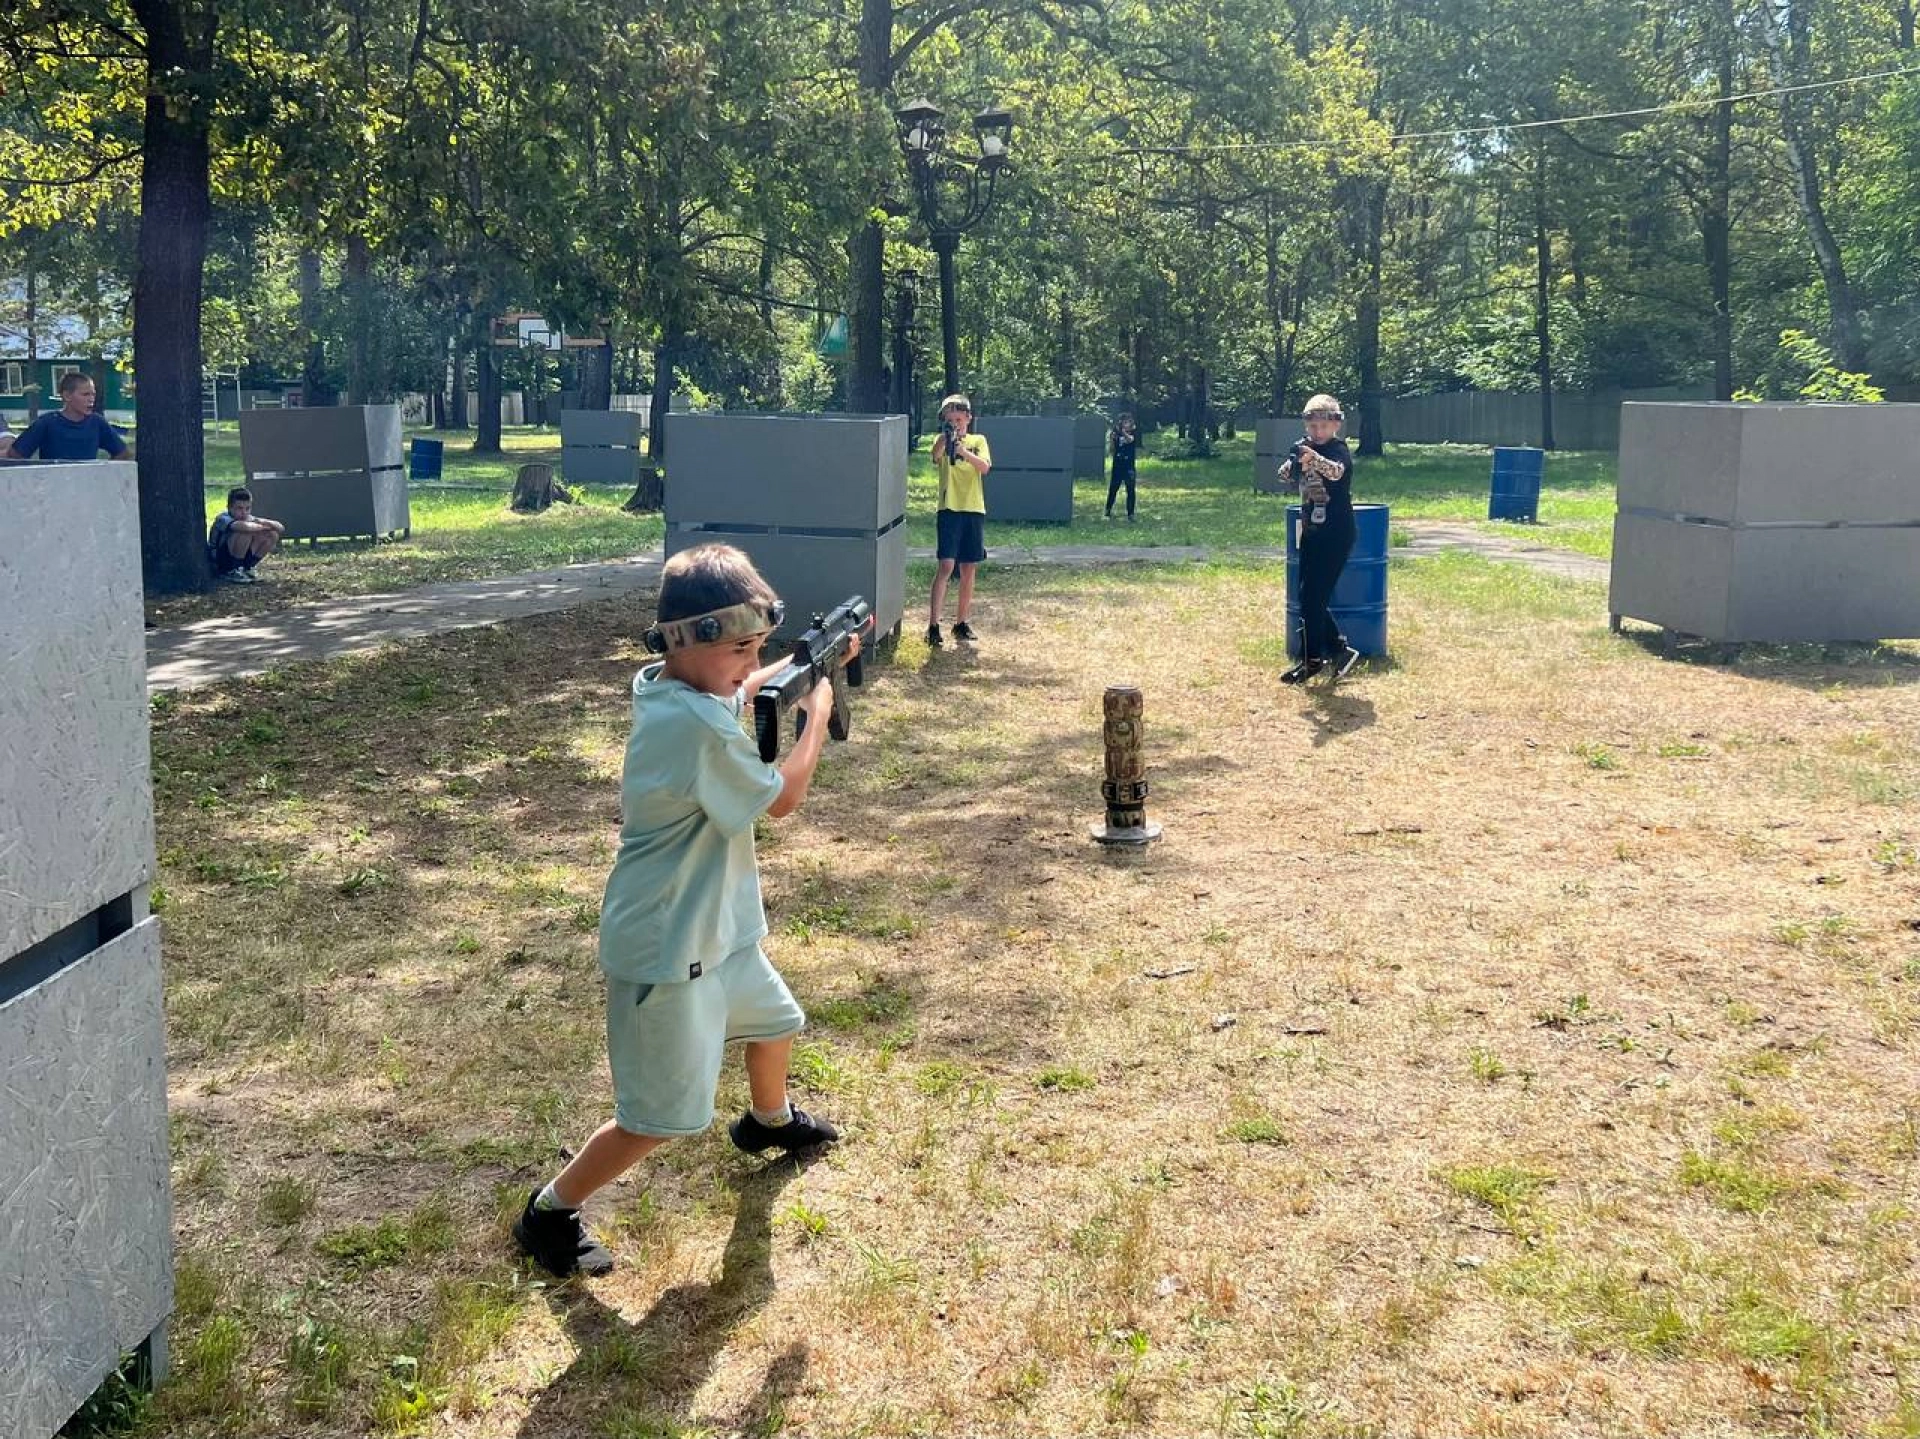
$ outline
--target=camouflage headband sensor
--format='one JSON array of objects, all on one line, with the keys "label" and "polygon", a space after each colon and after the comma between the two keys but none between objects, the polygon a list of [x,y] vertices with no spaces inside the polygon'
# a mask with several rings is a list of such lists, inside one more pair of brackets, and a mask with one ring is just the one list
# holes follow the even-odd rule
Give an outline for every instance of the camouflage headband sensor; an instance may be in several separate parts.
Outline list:
[{"label": "camouflage headband sensor", "polygon": [[658,622],[644,633],[643,640],[650,653],[660,654],[762,634],[779,626],[785,615],[785,604],[777,599],[764,606],[742,603],[678,620]]}]

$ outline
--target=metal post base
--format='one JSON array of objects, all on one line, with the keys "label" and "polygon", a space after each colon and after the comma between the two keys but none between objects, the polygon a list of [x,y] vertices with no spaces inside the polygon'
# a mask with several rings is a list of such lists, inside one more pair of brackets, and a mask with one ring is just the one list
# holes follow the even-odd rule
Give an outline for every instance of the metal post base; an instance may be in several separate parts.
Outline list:
[{"label": "metal post base", "polygon": [[1089,827],[1091,837],[1101,844],[1113,847],[1142,847],[1161,837],[1162,827],[1156,822],[1149,822],[1143,826],[1115,827],[1103,821],[1091,823]]}]

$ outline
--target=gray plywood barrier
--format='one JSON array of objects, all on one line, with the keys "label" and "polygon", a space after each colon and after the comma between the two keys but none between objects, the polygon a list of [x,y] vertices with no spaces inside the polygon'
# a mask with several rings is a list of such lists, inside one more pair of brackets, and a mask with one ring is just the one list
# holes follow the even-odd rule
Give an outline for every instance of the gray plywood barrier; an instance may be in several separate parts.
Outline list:
[{"label": "gray plywood barrier", "polygon": [[992,415],[977,418],[973,427],[987,438],[993,463],[984,483],[989,520],[1071,523],[1073,512],[1073,486],[1075,475],[1075,419],[1068,417]]},{"label": "gray plywood barrier", "polygon": [[598,484],[631,488],[638,484],[642,460],[643,415],[634,412],[567,409],[561,411],[562,475],[568,484]]},{"label": "gray plywood barrier", "polygon": [[854,592],[867,596],[874,609],[876,635],[889,634],[904,614],[907,423],[906,416],[773,415],[705,412],[675,415],[666,497],[668,555],[702,542],[729,542],[747,553],[789,605],[788,635],[797,634],[814,613],[827,611]]},{"label": "gray plywood barrier", "polygon": [[[146,909],[154,861],[137,499],[130,465],[0,467],[0,500],[13,522],[0,537],[0,1196],[0,1429],[0,1433],[43,1439],[57,1430],[129,1351],[146,1344],[157,1367],[164,1364],[163,1328],[172,1300],[159,928]],[[68,523],[77,486],[88,495],[88,525]],[[48,547],[42,537],[58,531],[64,543]]]},{"label": "gray plywood barrier", "polygon": [[240,417],[242,461],[257,513],[283,522],[289,540],[410,534],[409,492],[402,450],[400,411],[394,404],[247,412]]},{"label": "gray plywood barrier", "polygon": [[1278,468],[1295,440],[1300,439],[1305,431],[1299,419],[1263,417],[1256,420],[1253,486],[1254,493],[1277,495],[1285,492],[1278,476]]},{"label": "gray plywood barrier", "polygon": [[1074,456],[1073,473],[1076,478],[1101,479],[1105,477],[1108,450],[1107,445],[1110,428],[1105,416],[1095,413],[1082,413],[1073,417],[1074,429]]},{"label": "gray plywood barrier", "polygon": [[1725,642],[1816,642],[1920,637],[1920,418],[1920,405],[1634,404],[1623,406],[1619,492],[1611,576],[1610,610],[1682,633]]}]

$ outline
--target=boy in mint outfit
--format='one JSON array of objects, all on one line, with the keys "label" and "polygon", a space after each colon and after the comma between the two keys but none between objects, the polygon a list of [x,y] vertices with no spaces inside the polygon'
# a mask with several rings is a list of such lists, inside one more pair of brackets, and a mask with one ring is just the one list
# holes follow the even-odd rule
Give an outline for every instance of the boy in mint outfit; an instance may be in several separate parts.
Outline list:
[{"label": "boy in mint outfit", "polygon": [[764,763],[739,722],[743,705],[786,661],[760,668],[759,653],[784,608],[744,553],[727,545],[706,545],[679,553],[664,566],[656,622],[645,641],[664,661],[643,667],[633,682],[633,720],[623,774],[621,840],[600,913],[599,958],[607,983],[607,1030],[616,1111],[555,1178],[531,1196],[512,1233],[522,1249],[555,1275],[608,1273],[613,1257],[586,1233],[578,1212],[586,1200],[668,1139],[701,1134],[713,1121],[715,1090],[726,1044],[743,1040],[752,1105],[728,1130],[735,1145],[752,1154],[776,1147],[788,1152],[837,1140],[836,1128],[791,1104],[786,1089],[791,1043],[805,1015],[759,945],[767,931],[752,835],[757,817],[790,815],[803,801],[827,735],[832,691],[823,681],[803,704],[808,721],[784,764]]}]

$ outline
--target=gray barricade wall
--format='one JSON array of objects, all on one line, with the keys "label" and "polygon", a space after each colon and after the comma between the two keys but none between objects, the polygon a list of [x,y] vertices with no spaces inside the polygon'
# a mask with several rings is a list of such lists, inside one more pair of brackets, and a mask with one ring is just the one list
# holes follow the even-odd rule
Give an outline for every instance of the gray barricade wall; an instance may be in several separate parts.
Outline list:
[{"label": "gray barricade wall", "polygon": [[645,424],[643,416],[634,412],[567,409],[561,412],[562,476],[568,484],[598,484],[632,488],[638,484],[642,461],[642,440]]},{"label": "gray barricade wall", "polygon": [[[149,1343],[156,1366],[164,1366],[164,1323],[173,1303],[159,925],[147,912],[154,858],[137,497],[132,465],[0,466],[0,502],[11,520],[0,540],[0,1196],[0,1434],[37,1439],[53,1434],[130,1350]],[[70,524],[75,494],[86,494],[87,525]]]},{"label": "gray barricade wall", "polygon": [[257,514],[283,522],[289,540],[410,534],[410,506],[398,406],[381,405],[249,412],[239,416],[242,462]]},{"label": "gray barricade wall", "polygon": [[1075,476],[1075,419],[1067,417],[993,415],[977,418],[973,427],[988,439],[993,465],[984,482],[989,520],[1071,523],[1073,515],[1073,487]]},{"label": "gray barricade wall", "polygon": [[665,513],[668,555],[705,542],[727,542],[745,551],[789,606],[785,637],[797,635],[815,612],[825,612],[852,594],[864,594],[875,609],[875,635],[889,635],[901,622],[905,600],[906,416],[785,415],[695,412],[675,415]]},{"label": "gray barricade wall", "polygon": [[1920,419],[1920,405],[1633,403],[1624,406],[1609,608],[1611,612],[1720,642],[1817,642],[1920,637]]},{"label": "gray barricade wall", "polygon": [[1255,441],[1253,491],[1259,494],[1279,495],[1285,492],[1278,476],[1278,468],[1291,446],[1305,432],[1299,419],[1263,417],[1255,421]]},{"label": "gray barricade wall", "polygon": [[1107,445],[1110,428],[1105,416],[1094,413],[1082,413],[1074,416],[1074,456],[1073,473],[1075,478],[1101,479],[1105,477],[1108,451]]}]

